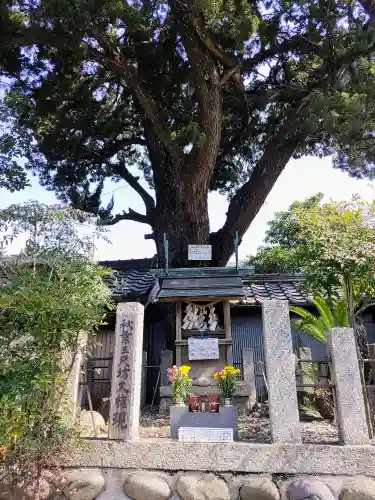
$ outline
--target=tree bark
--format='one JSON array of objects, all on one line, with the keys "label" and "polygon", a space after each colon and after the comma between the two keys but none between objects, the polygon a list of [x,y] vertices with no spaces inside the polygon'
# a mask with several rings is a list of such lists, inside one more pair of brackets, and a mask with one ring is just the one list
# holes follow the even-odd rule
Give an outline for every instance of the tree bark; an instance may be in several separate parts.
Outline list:
[{"label": "tree bark", "polygon": [[[166,184],[158,196],[155,211],[155,221],[153,225],[153,233],[157,249],[159,259],[164,266],[165,264],[164,241],[164,233],[168,239],[169,251],[168,265],[171,267],[181,267],[196,266],[198,262],[192,261],[188,262],[188,244],[209,244],[209,218],[208,216],[207,189],[203,189],[198,183],[191,179],[190,189],[184,189],[188,180],[180,185]],[[190,193],[193,186],[193,195]]]}]

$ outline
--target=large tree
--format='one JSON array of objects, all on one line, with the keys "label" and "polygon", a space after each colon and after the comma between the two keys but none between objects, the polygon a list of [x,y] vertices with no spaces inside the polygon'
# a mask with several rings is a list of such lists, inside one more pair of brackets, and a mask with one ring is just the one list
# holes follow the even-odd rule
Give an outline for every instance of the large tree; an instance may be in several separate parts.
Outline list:
[{"label": "large tree", "polygon": [[[213,244],[213,265],[225,265],[233,251],[235,234],[242,238],[289,159],[303,154],[334,155],[335,165],[358,177],[374,174],[375,68],[374,6],[372,1],[338,0],[166,0],[2,0],[0,8],[0,66],[11,83],[3,104],[3,120],[8,130],[3,140],[8,157],[21,150],[26,159],[26,167],[39,174],[42,184],[75,206],[97,214],[107,223],[114,224],[122,220],[132,220],[151,225],[159,256],[163,256],[163,234],[168,234],[171,265],[186,265],[188,243]],[[105,179],[124,180],[142,197],[146,210],[142,214],[131,210],[113,214],[113,202],[106,208],[99,203]],[[210,234],[207,201],[210,189],[227,193],[230,200],[225,223],[219,231]],[[145,190],[131,169],[138,166],[155,193],[154,198]]]}]

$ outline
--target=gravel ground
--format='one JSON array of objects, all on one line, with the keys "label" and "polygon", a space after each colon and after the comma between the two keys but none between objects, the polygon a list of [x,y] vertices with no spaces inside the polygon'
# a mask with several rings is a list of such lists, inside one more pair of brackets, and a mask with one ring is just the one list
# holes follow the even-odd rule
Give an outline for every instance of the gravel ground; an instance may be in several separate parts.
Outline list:
[{"label": "gravel ground", "polygon": [[[259,417],[252,415],[240,414],[238,418],[239,436],[240,439],[252,442],[271,442],[271,434],[269,418]],[[313,421],[311,422],[301,422],[301,429],[303,442],[318,442],[322,443],[337,442],[338,438],[337,429],[335,425],[325,421]],[[143,438],[169,438],[169,415],[161,414],[154,412],[143,412],[140,421],[140,436]]]}]

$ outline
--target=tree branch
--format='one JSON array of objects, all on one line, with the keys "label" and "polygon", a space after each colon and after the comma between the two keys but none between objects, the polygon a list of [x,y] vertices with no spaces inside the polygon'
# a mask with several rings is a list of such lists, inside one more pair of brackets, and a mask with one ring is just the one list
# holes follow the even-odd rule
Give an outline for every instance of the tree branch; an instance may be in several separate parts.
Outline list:
[{"label": "tree branch", "polygon": [[[117,46],[113,45],[109,37],[96,26],[94,30],[94,35],[98,40],[104,52],[102,52],[86,43],[86,54],[98,63],[113,71],[128,84],[137,100],[156,132],[161,142],[168,152],[175,164],[179,164],[182,159],[182,153],[177,145],[173,140],[165,117],[161,106],[148,91],[142,81],[135,66],[125,59],[123,55]],[[13,35],[5,37],[0,36],[0,40],[2,47],[19,47],[38,44],[42,44],[52,46],[67,51],[72,46],[82,42],[82,33],[79,33],[70,39],[61,35],[57,35],[50,30],[42,28],[20,26]]]},{"label": "tree branch", "polygon": [[139,177],[134,176],[127,168],[123,161],[117,164],[111,163],[107,157],[101,153],[93,151],[91,151],[87,154],[91,155],[96,156],[99,160],[107,165],[115,175],[117,175],[126,181],[140,196],[145,204],[147,217],[151,220],[153,216],[153,214],[155,207],[155,203],[154,199],[148,192],[139,182]]},{"label": "tree branch", "polygon": [[147,191],[139,182],[139,177],[132,175],[130,171],[126,167],[124,162],[120,162],[118,165],[108,164],[112,167],[114,172],[122,178],[139,194],[143,201],[145,205],[146,209],[146,213],[148,217],[152,218],[155,207],[155,203],[154,199]]},{"label": "tree branch", "polygon": [[375,25],[375,0],[360,0],[360,4],[361,4],[364,10],[369,17],[369,20],[367,24],[372,27]]},{"label": "tree branch", "polygon": [[253,71],[254,68],[266,60],[274,57],[278,55],[297,50],[300,55],[314,53],[318,55],[323,55],[324,53],[321,39],[313,40],[301,35],[297,35],[281,42],[270,46],[270,48],[261,50],[251,58],[244,60],[242,64],[242,71],[247,73]]},{"label": "tree branch", "polygon": [[287,121],[268,143],[264,154],[252,173],[249,180],[236,192],[229,205],[226,220],[222,228],[217,232],[209,235],[214,252],[218,250],[218,256],[213,255],[214,265],[225,266],[233,253],[235,235],[238,231],[240,241],[262,206],[276,181],[293,154],[297,146],[304,141],[305,135],[298,131],[293,130],[296,124],[294,120]]},{"label": "tree branch", "polygon": [[113,218],[99,221],[99,224],[105,226],[110,226],[114,225],[123,220],[129,220],[141,223],[147,224],[151,224],[151,222],[147,215],[141,214],[129,208],[128,212],[124,211],[122,213],[116,214]]},{"label": "tree branch", "polygon": [[108,68],[115,72],[120,77],[124,79],[131,89],[139,104],[142,108],[153,127],[161,142],[168,152],[173,161],[177,165],[181,164],[182,157],[182,152],[173,139],[161,106],[146,88],[141,79],[135,66],[125,59],[118,46],[114,45],[109,37],[103,32],[96,28],[94,32],[102,47],[104,53],[90,46],[87,46],[88,53],[100,64],[104,64]]}]

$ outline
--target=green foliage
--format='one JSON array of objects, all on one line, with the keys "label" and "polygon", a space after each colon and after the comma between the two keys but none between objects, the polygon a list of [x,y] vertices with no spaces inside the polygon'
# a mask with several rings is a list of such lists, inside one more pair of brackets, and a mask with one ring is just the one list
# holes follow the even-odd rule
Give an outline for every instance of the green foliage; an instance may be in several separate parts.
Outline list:
[{"label": "green foliage", "polygon": [[[275,220],[269,222],[269,228],[266,233],[265,241],[271,245],[259,249],[256,256],[248,258],[248,262],[252,263],[258,272],[296,272],[300,272],[306,275],[306,287],[308,292],[333,299],[343,296],[342,289],[350,277],[355,301],[358,305],[366,295],[372,296],[374,289],[374,266],[372,256],[375,250],[375,234],[374,225],[375,205],[355,197],[348,202],[336,202],[321,204],[322,195],[320,194],[301,202],[294,202],[287,211],[276,214]],[[344,295],[348,294],[346,289]]]},{"label": "green foliage", "polygon": [[296,273],[303,272],[302,262],[300,260],[301,246],[303,242],[300,235],[300,230],[299,213],[306,211],[319,206],[323,197],[322,193],[317,194],[302,201],[296,201],[291,204],[287,211],[275,213],[275,218],[269,221],[264,240],[266,245],[259,247],[256,255],[246,257],[246,263],[254,267],[255,272],[260,273]]},{"label": "green foliage", "polygon": [[319,282],[323,271],[328,270],[336,275],[337,279],[342,283],[349,277],[355,285],[361,285],[373,283],[374,269],[373,257],[375,250],[375,232],[374,228],[375,204],[365,202],[356,197],[348,202],[326,204],[306,211],[299,211],[300,235],[304,242],[304,250],[301,258],[307,267],[309,264],[308,278],[311,283]]},{"label": "green foliage", "polygon": [[[38,216],[26,213],[23,206],[14,206],[6,212],[8,226],[19,223],[19,231],[27,233],[30,223],[40,222],[38,239],[27,238],[26,250],[16,263],[10,264],[5,268],[8,284],[0,290],[0,448],[10,451],[7,456],[10,466],[7,470],[16,470],[19,474],[19,468],[25,466],[32,470],[44,465],[69,444],[74,436],[66,384],[76,355],[79,349],[82,334],[94,335],[97,326],[103,322],[105,306],[110,306],[110,293],[103,279],[109,271],[93,263],[82,250],[87,247],[85,241],[79,242],[76,229],[72,222],[72,214],[67,215],[62,207],[54,208],[39,206]],[[74,247],[61,248],[56,243],[62,243],[71,231]],[[25,254],[33,259],[24,258]]]},{"label": "green foliage", "polygon": [[265,242],[271,245],[278,245],[283,248],[288,249],[292,249],[296,246],[302,243],[300,235],[300,224],[299,217],[300,213],[304,213],[312,209],[319,207],[323,198],[323,193],[319,193],[312,196],[303,201],[296,201],[291,204],[287,211],[275,213],[275,218],[268,222],[268,228],[265,237]]},{"label": "green foliage", "polygon": [[255,256],[248,256],[246,259],[246,265],[249,265],[253,267],[255,273],[263,274],[264,273],[292,273],[300,271],[296,263],[293,249],[286,249],[280,246],[268,247],[264,246],[259,248]]},{"label": "green foliage", "polygon": [[55,255],[74,256],[79,254],[90,255],[94,248],[95,238],[105,238],[106,229],[96,224],[95,218],[91,215],[67,206],[55,205],[46,205],[33,200],[20,204],[12,205],[0,211],[0,248],[4,249],[16,238],[22,235],[25,240],[24,255],[39,259],[46,259],[50,255],[54,257]]},{"label": "green foliage", "polygon": [[314,304],[319,314],[316,315],[300,307],[290,307],[290,311],[301,318],[294,323],[298,330],[310,335],[319,342],[326,343],[328,330],[334,327],[349,327],[348,312],[348,307],[346,299],[337,300],[333,300],[331,306],[321,297],[315,297]]}]

